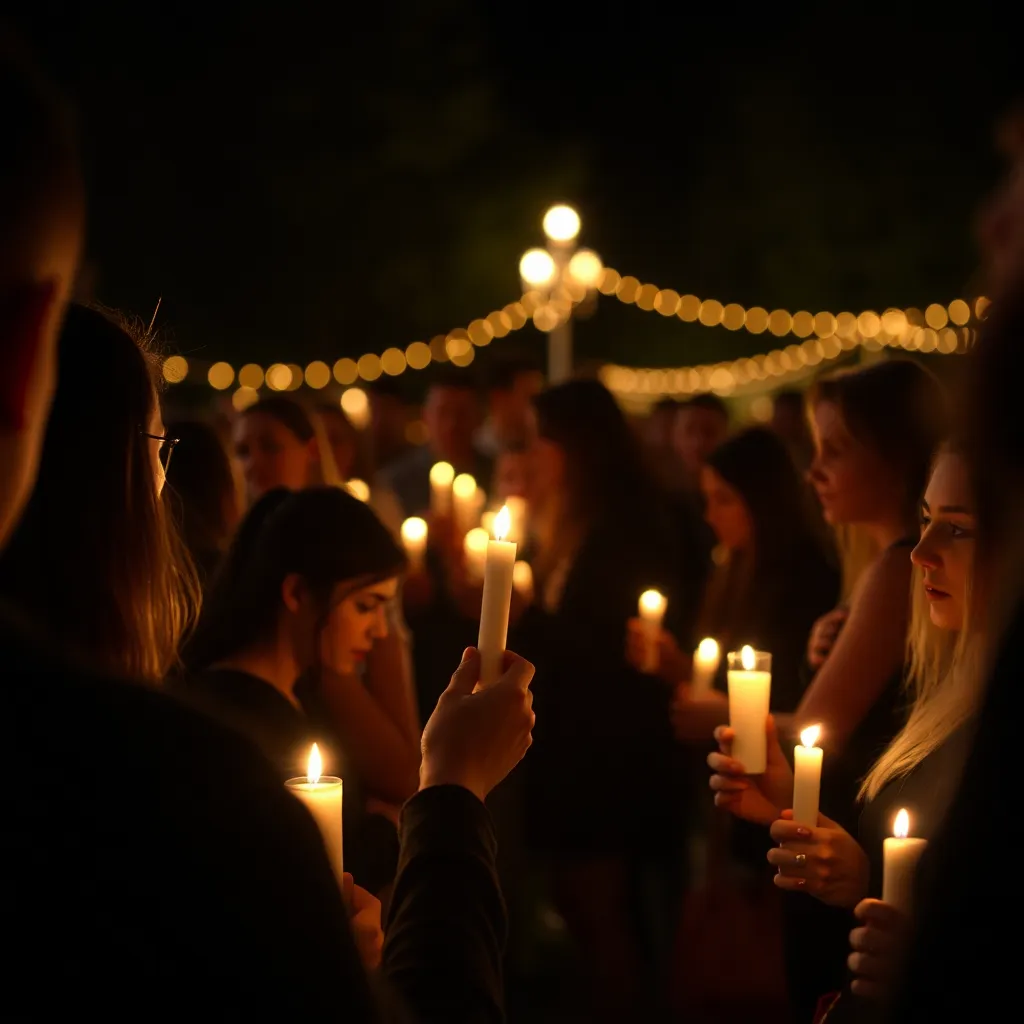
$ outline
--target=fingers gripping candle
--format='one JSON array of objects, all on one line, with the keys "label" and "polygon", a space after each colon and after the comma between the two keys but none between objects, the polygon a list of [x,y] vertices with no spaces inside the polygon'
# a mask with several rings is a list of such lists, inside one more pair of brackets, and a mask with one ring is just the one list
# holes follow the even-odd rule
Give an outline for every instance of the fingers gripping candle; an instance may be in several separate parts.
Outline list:
[{"label": "fingers gripping candle", "polygon": [[481,659],[481,686],[492,685],[500,677],[503,657],[506,645],[517,545],[504,539],[510,526],[510,516],[507,507],[503,507],[495,518],[494,528],[495,538],[487,544],[478,645]]},{"label": "fingers gripping candle", "polygon": [[305,804],[319,827],[331,864],[341,885],[344,867],[343,860],[343,828],[342,823],[343,783],[340,778],[322,775],[322,759],[316,743],[311,748],[306,777],[293,778],[286,782],[287,788]]},{"label": "fingers gripping candle", "polygon": [[749,646],[744,646],[741,651],[728,653],[728,689],[730,726],[735,734],[732,746],[732,757],[743,765],[748,774],[760,774],[765,771],[767,748],[766,732],[770,701],[771,671],[771,654],[755,651]]},{"label": "fingers gripping candle", "polygon": [[794,752],[794,786],[792,810],[794,822],[811,827],[816,827],[818,817],[823,750],[817,745],[821,730],[819,726],[812,726],[803,730],[800,735],[801,743],[796,746]]},{"label": "fingers gripping candle", "polygon": [[907,809],[901,809],[896,816],[894,823],[894,836],[883,840],[883,883],[882,900],[909,915],[912,911],[914,878],[918,862],[927,847],[927,840],[909,837],[910,824]]},{"label": "fingers gripping candle", "polygon": [[659,659],[658,640],[667,604],[667,598],[655,589],[649,589],[642,594],[639,600],[639,616],[643,624],[645,639],[645,647],[643,671],[650,673],[657,672]]}]

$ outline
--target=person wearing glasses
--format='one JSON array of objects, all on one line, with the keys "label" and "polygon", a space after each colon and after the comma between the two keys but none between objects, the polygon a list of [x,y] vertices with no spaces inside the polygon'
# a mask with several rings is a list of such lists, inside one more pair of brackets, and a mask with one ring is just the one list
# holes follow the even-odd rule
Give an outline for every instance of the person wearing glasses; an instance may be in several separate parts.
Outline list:
[{"label": "person wearing glasses", "polygon": [[193,569],[162,499],[167,468],[178,441],[164,430],[156,384],[155,361],[126,330],[105,313],[75,304],[69,308],[58,343],[59,366],[56,393],[44,442],[38,481],[27,510],[0,561],[0,594],[44,624],[72,656],[94,671],[158,684],[176,663],[179,642],[194,618],[199,593]]}]

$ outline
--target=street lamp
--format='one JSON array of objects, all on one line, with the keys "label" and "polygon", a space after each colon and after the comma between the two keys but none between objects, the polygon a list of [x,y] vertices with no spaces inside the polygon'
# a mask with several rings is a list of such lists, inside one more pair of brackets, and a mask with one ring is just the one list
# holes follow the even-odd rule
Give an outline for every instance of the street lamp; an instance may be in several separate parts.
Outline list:
[{"label": "street lamp", "polygon": [[536,326],[549,334],[548,353],[548,375],[550,383],[555,384],[568,379],[572,373],[572,317],[574,306],[598,285],[603,269],[600,257],[590,250],[577,248],[576,242],[581,226],[579,214],[571,206],[560,204],[552,207],[545,213],[542,224],[547,241],[547,247],[530,249],[522,256],[519,266],[523,288],[540,293],[542,301],[534,316]]}]

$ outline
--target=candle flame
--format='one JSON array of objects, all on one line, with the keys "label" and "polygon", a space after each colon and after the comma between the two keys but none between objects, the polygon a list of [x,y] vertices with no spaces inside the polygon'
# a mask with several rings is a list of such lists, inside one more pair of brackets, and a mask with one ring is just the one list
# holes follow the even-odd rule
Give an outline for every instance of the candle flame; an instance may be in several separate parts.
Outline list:
[{"label": "candle flame", "polygon": [[804,729],[800,734],[801,745],[807,748],[813,747],[817,745],[821,732],[821,725],[814,725]]},{"label": "candle flame", "polygon": [[501,541],[505,539],[509,532],[511,527],[511,514],[506,504],[501,509],[495,517],[494,524],[494,535],[496,540]]},{"label": "candle flame", "polygon": [[704,638],[700,643],[698,647],[698,654],[700,658],[706,662],[716,661],[720,655],[719,643],[714,638]]},{"label": "candle flame", "polygon": [[741,662],[743,670],[751,671],[755,669],[756,665],[756,659],[754,649],[749,645],[744,645],[741,650]]},{"label": "candle flame", "polygon": [[429,476],[431,484],[439,486],[448,486],[452,484],[455,476],[454,469],[450,463],[442,461],[434,464],[431,469]]},{"label": "candle flame", "polygon": [[654,613],[661,611],[665,605],[666,599],[660,592],[655,589],[650,589],[641,594],[640,603],[644,610]]},{"label": "candle flame", "polygon": [[905,808],[899,810],[894,820],[893,835],[897,838],[906,838],[909,834],[909,814]]},{"label": "candle flame", "polygon": [[352,478],[347,483],[347,488],[352,495],[364,503],[369,501],[370,497],[370,490],[368,484],[363,480],[356,478]]},{"label": "candle flame", "polygon": [[308,760],[307,771],[307,782],[310,784],[316,784],[320,779],[322,772],[322,759],[317,744],[313,742]]},{"label": "candle flame", "polygon": [[463,499],[469,499],[477,492],[477,483],[474,477],[470,474],[464,473],[455,477],[453,483],[453,492],[456,497]]},{"label": "candle flame", "polygon": [[425,520],[419,517],[410,517],[403,522],[401,528],[401,534],[403,539],[407,541],[419,541],[424,539],[427,535],[428,526]]}]

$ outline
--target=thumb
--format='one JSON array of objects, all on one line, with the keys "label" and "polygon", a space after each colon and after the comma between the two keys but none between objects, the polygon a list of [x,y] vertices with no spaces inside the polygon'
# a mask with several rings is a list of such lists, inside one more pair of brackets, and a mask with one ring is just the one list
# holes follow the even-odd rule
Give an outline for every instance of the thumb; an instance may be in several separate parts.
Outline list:
[{"label": "thumb", "polygon": [[479,680],[480,668],[480,659],[479,652],[474,648],[467,648],[464,652],[462,660],[452,677],[447,691],[459,694],[471,694],[476,684]]}]

